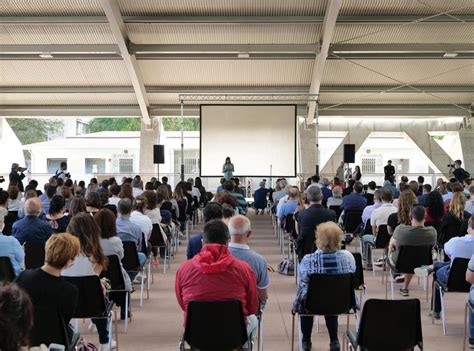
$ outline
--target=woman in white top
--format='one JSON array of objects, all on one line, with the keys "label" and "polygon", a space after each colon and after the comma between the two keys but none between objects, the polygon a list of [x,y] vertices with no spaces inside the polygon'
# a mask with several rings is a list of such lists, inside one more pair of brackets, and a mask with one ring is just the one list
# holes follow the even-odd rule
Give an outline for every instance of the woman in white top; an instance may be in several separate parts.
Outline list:
[{"label": "woman in white top", "polygon": [[146,198],[147,204],[145,212],[144,211],[145,215],[149,217],[152,223],[153,224],[157,224],[161,223],[161,218],[160,209],[157,202],[157,196],[155,192],[153,191],[147,190],[149,191],[145,191],[142,195]]},{"label": "woman in white top", "polygon": [[134,199],[133,206],[133,210],[130,217],[130,221],[140,227],[145,239],[145,243],[148,247],[148,241],[150,238],[153,226],[150,218],[144,213],[147,207],[147,201],[145,196],[141,195]]},{"label": "woman in white top", "polygon": [[18,211],[22,209],[24,205],[23,201],[21,199],[22,195],[18,187],[14,186],[10,186],[8,190],[9,195],[8,204],[8,211]]},{"label": "woman in white top", "polygon": [[[115,255],[118,257],[121,270],[125,285],[125,290],[132,291],[132,284],[129,276],[123,267],[121,261],[124,256],[123,244],[121,240],[117,235],[116,224],[116,218],[112,211],[108,209],[101,209],[94,217],[94,218],[99,226],[101,235],[101,240],[100,242],[105,255],[108,256]],[[115,301],[118,306],[121,306],[121,315],[122,319],[125,319],[125,298],[126,296],[124,292],[117,292],[110,295],[110,298]]]},{"label": "woman in white top", "polygon": [[[107,258],[104,254],[100,241],[100,228],[92,216],[87,213],[79,213],[71,218],[70,222],[67,228],[67,232],[74,235],[79,238],[81,249],[79,256],[77,256],[73,265],[62,273],[63,276],[78,277],[84,276],[99,275],[106,266],[107,262]],[[109,344],[109,334],[107,328],[107,319],[92,319],[92,322],[96,325],[99,336],[100,346],[99,351],[110,351]],[[112,340],[112,348],[116,345],[116,341]]]}]

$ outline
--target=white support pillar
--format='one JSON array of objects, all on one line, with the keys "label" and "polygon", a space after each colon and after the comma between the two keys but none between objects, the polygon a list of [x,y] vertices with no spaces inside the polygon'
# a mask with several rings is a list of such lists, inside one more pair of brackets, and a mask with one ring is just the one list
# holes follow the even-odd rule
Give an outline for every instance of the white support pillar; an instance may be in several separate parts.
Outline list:
[{"label": "white support pillar", "polygon": [[299,123],[299,135],[300,155],[299,160],[301,160],[300,171],[305,180],[315,174],[315,167],[316,153],[315,142],[316,144],[314,125],[310,127],[305,128],[305,124],[302,120]]},{"label": "white support pillar", "polygon": [[[340,163],[343,159],[344,148],[344,144],[355,144],[355,151],[357,152],[373,130],[370,126],[365,123],[359,122],[357,124],[351,123],[346,122],[343,130],[347,131],[346,135],[342,141],[328,161],[324,166],[321,171],[321,175],[331,178],[335,176],[336,170]],[[341,130],[341,126],[337,125],[336,125],[334,129],[330,127],[326,130],[332,131],[330,130]]]},{"label": "white support pillar", "polygon": [[459,135],[463,156],[463,168],[467,171],[473,176],[474,174],[474,129],[464,129],[459,131]]},{"label": "white support pillar", "polygon": [[140,143],[139,173],[143,175],[146,180],[153,176],[157,175],[157,166],[153,162],[153,145],[160,143],[160,129],[161,121],[159,117],[154,117],[151,121],[151,125],[146,125],[143,120],[141,124]]},{"label": "white support pillar", "polygon": [[448,178],[448,169],[447,165],[453,162],[453,161],[445,151],[438,144],[429,133],[431,128],[428,122],[424,123],[424,124],[419,121],[404,121],[400,126],[400,130],[406,133],[406,134],[412,141],[426,156],[431,163],[442,173]]}]

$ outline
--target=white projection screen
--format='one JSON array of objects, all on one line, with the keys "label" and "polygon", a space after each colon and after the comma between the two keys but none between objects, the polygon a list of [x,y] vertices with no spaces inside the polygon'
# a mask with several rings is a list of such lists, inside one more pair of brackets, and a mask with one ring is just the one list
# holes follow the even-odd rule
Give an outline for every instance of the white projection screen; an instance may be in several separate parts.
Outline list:
[{"label": "white projection screen", "polygon": [[200,105],[200,124],[201,128],[200,141],[200,174],[204,177],[223,177],[222,168],[226,157],[230,157],[235,169],[234,176],[259,177],[296,177],[296,105]]}]

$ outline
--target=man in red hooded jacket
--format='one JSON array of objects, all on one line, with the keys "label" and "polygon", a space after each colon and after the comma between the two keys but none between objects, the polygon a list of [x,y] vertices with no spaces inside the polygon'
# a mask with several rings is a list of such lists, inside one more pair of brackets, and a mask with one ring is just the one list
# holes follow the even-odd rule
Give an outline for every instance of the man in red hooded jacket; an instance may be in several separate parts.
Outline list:
[{"label": "man in red hooded jacket", "polygon": [[184,311],[186,320],[188,303],[193,300],[210,301],[241,300],[244,316],[247,317],[249,336],[256,327],[256,319],[253,315],[257,312],[259,305],[257,290],[256,275],[246,262],[235,259],[230,253],[227,246],[230,237],[228,227],[220,220],[211,220],[205,224],[203,232],[203,247],[199,254],[181,264],[176,274],[175,291],[178,303]]}]

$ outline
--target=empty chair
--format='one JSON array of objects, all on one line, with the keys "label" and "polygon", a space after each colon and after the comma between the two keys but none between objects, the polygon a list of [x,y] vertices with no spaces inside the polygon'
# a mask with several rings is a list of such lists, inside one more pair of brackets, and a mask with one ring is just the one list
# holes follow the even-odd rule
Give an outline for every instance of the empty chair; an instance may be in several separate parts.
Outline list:
[{"label": "empty chair", "polygon": [[11,235],[12,233],[12,228],[14,223],[19,219],[18,215],[18,211],[8,211],[8,213],[4,218],[4,227],[3,231],[2,231],[4,235]]},{"label": "empty chair", "polygon": [[[459,258],[455,258],[451,266],[447,283],[445,284],[437,280],[434,280],[433,285],[433,301],[440,297],[441,309],[441,315],[443,327],[443,332],[445,336],[447,332],[446,313],[446,308],[444,298],[445,293],[450,292],[457,292],[466,293],[470,291],[471,285],[465,280],[465,276],[468,265],[469,259]],[[434,315],[433,318],[434,321]]]},{"label": "empty chair", "polygon": [[193,349],[209,351],[228,351],[237,349],[242,350],[251,350],[251,348],[242,349],[248,340],[247,331],[241,301],[237,300],[215,302],[211,301],[190,301],[188,305],[188,309],[184,335],[179,346],[179,350],[185,350],[185,341]]},{"label": "empty chair", "polygon": [[360,299],[362,302],[362,294],[363,292],[366,300],[367,298],[367,291],[364,278],[363,266],[362,261],[362,257],[361,253],[351,253],[354,257],[356,265],[356,271],[353,276],[353,284],[354,290],[360,290]]},{"label": "empty chair", "polygon": [[[131,274],[131,280],[139,273],[141,273],[140,282],[140,307],[143,306],[143,296],[145,284],[145,271],[144,266],[140,265],[137,251],[135,242],[127,241],[123,241],[124,253],[124,257],[122,260],[122,264],[127,273]],[[147,299],[149,299],[149,290],[148,283],[146,288],[147,294]]]},{"label": "empty chair", "polygon": [[354,233],[360,223],[362,223],[362,210],[350,210],[346,212],[344,212],[344,219],[343,223],[344,231],[347,233]]},{"label": "empty chair", "polygon": [[13,267],[11,261],[9,257],[1,256],[0,257],[0,282],[4,281],[11,282],[15,279],[15,276]]},{"label": "empty chair", "polygon": [[44,263],[45,257],[45,246],[43,243],[33,242],[34,243],[25,242],[24,246],[25,256],[25,269],[32,269],[41,267]]},{"label": "empty chair", "polygon": [[336,215],[337,220],[340,216],[342,212],[342,210],[340,206],[338,206],[332,205],[334,206],[329,206],[329,209],[334,210],[336,214]]},{"label": "empty chair", "polygon": [[170,254],[170,248],[169,241],[161,226],[162,225],[156,222],[153,226],[149,241],[154,256],[159,257],[157,256],[163,257],[164,261],[164,265],[163,269],[165,274],[170,264],[169,262]]},{"label": "empty chair", "polygon": [[388,300],[370,299],[365,302],[357,334],[351,331],[347,333],[348,340],[354,350],[381,350],[388,351],[411,350],[417,347],[422,351],[423,347],[422,328],[420,310],[420,303],[418,299],[398,300]]},{"label": "empty chair", "polygon": [[[390,235],[388,231],[387,225],[380,225],[378,228],[377,235],[375,239],[375,244],[368,243],[368,247],[367,254],[369,254],[369,250],[371,251],[375,249],[383,249],[384,251],[384,256],[386,256],[387,250],[388,245],[390,240]],[[371,255],[371,262],[373,273],[374,277],[375,276],[375,272],[374,257],[372,253],[370,251]],[[384,260],[384,270],[385,268],[385,262]],[[384,276],[385,275],[382,275],[382,281]]]}]

